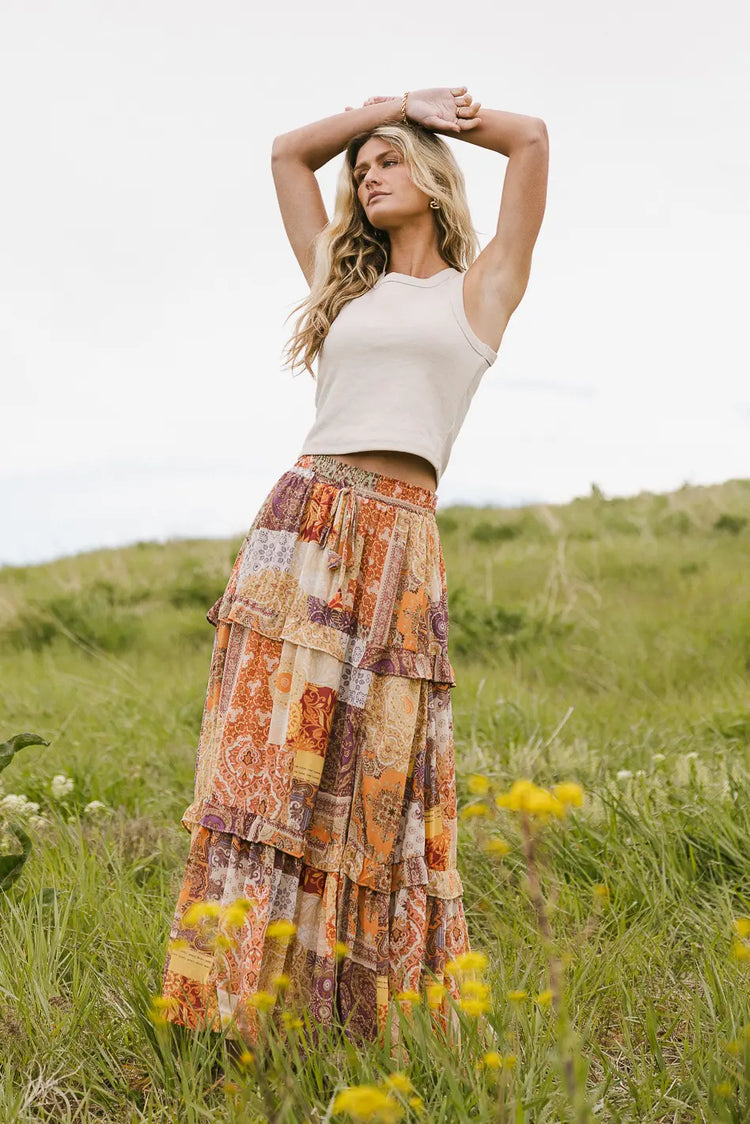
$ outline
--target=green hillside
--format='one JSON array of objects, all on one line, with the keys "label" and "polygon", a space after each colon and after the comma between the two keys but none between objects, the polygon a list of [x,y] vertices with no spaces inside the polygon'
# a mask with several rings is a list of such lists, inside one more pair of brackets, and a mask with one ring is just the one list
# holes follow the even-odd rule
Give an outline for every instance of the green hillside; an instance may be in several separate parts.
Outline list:
[{"label": "green hillside", "polygon": [[[496,1024],[517,1058],[500,1095],[496,1071],[462,1073],[458,1060],[422,1049],[408,1070],[430,1121],[603,1119],[649,1121],[750,1120],[750,967],[732,954],[733,920],[750,912],[750,479],[608,500],[598,491],[565,505],[533,505],[516,509],[453,507],[438,511],[448,579],[451,653],[458,680],[453,699],[460,806],[478,801],[469,776],[486,776],[493,794],[525,776],[544,786],[576,780],[587,794],[582,808],[545,829],[543,886],[557,898],[552,925],[565,968],[566,1003],[580,1040],[575,1081],[597,1108],[571,1110],[554,1029],[543,1006],[508,1002],[508,991],[546,989],[546,956],[530,904],[516,819],[492,806],[493,825],[512,847],[502,862],[482,850],[489,817],[463,819],[460,860],[472,946],[487,953]],[[179,1064],[164,1053],[142,1004],[159,990],[165,943],[189,839],[177,822],[189,799],[213,633],[204,613],[222,592],[245,531],[232,540],[184,540],[89,552],[42,565],[0,568],[0,741],[24,730],[39,732],[51,744],[24,749],[1,776],[5,796],[23,794],[48,822],[28,829],[36,845],[21,880],[0,898],[0,1120],[268,1120],[251,1080],[239,1100],[202,1070],[204,1054],[188,1046]],[[349,1119],[325,1115],[336,1088],[373,1079],[373,1057],[355,1062],[333,1051],[315,1061],[286,1091],[272,1066],[268,1076],[282,1121]],[[601,883],[609,890],[599,920],[585,929]]]}]

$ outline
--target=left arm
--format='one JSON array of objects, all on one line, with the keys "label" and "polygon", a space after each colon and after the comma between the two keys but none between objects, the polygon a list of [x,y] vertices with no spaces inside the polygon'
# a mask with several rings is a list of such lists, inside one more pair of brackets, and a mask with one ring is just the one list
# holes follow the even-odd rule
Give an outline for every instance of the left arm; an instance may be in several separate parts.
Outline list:
[{"label": "left arm", "polygon": [[464,281],[464,300],[467,317],[480,338],[487,341],[497,350],[508,321],[524,295],[529,279],[533,249],[541,226],[546,204],[549,147],[546,125],[541,118],[482,108],[479,114],[480,120],[473,129],[449,135],[500,153],[508,158],[503,186],[496,233],[467,270]]}]

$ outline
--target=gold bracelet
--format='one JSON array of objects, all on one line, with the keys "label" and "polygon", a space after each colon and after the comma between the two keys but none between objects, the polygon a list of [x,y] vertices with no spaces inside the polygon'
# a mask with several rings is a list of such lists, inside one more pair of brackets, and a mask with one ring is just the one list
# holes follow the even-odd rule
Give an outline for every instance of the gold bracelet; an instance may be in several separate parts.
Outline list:
[{"label": "gold bracelet", "polygon": [[401,119],[402,123],[407,124],[406,110],[406,106],[408,91],[403,94],[401,105]]}]

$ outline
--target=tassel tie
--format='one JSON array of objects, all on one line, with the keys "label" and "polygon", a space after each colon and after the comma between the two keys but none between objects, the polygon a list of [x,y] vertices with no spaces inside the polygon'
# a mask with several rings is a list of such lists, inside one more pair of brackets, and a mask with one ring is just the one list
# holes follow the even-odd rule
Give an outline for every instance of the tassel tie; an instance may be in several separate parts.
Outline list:
[{"label": "tassel tie", "polygon": [[356,491],[349,485],[340,488],[333,505],[330,517],[322,531],[318,540],[321,547],[328,545],[328,568],[339,567],[337,586],[328,606],[343,608],[343,592],[347,569],[353,561],[355,552],[358,509]]}]

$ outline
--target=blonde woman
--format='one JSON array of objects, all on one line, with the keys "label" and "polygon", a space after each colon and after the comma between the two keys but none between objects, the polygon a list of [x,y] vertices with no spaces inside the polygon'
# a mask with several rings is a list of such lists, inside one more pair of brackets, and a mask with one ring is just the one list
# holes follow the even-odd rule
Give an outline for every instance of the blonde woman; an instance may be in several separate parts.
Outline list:
[{"label": "blonde woman", "polygon": [[[285,228],[310,291],[302,303],[285,358],[316,378],[315,417],[294,465],[272,485],[240,548],[224,591],[206,615],[216,629],[197,755],[194,798],[181,820],[192,840],[173,923],[163,989],[170,1020],[188,1027],[209,1026],[247,1043],[256,1041],[260,1020],[271,1017],[281,1029],[300,1018],[313,1042],[319,1027],[337,1028],[356,1041],[398,1039],[397,997],[427,994],[436,1030],[453,1040],[459,1030],[449,1002],[459,996],[449,961],[471,949],[457,864],[457,816],[451,690],[457,683],[449,656],[446,575],[435,513],[439,482],[479,381],[495,360],[508,320],[525,292],[546,198],[548,146],[545,124],[540,118],[481,108],[464,86],[411,91],[397,98],[380,97],[275,138],[271,166]],[[497,232],[479,254],[461,171],[441,133],[507,156]],[[343,151],[333,217],[328,217],[314,172]]]}]

